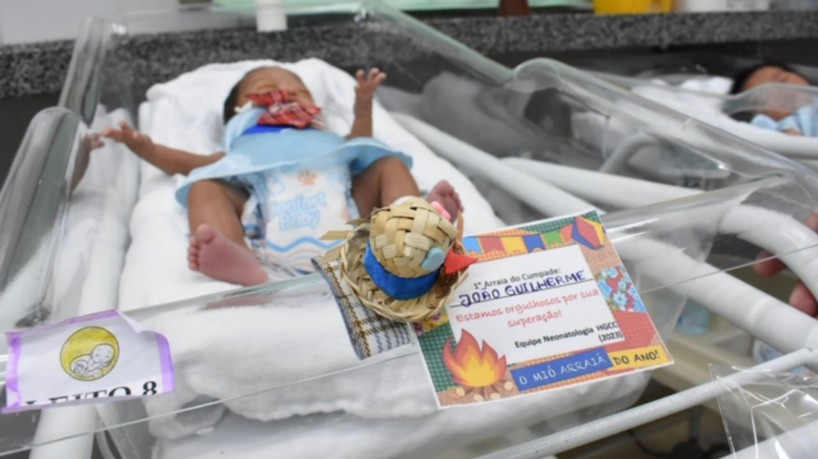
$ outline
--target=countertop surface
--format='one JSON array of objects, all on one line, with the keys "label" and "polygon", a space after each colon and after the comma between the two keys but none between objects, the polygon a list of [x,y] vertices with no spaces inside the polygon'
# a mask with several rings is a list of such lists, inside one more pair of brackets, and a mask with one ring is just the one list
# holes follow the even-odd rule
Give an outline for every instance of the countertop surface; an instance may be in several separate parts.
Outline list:
[{"label": "countertop surface", "polygon": [[818,38],[818,11],[774,11],[767,12],[660,14],[601,16],[586,14],[535,15],[523,17],[493,18],[454,18],[425,20],[428,24],[482,53],[493,54],[508,52],[552,52],[633,47],[662,47],[688,45]]},{"label": "countertop surface", "polygon": [[[762,12],[597,16],[586,13],[541,13],[523,17],[492,17],[484,14],[440,17],[425,17],[422,21],[483,54],[495,56],[510,53],[544,54],[568,51],[585,51],[639,47],[663,47],[727,43],[770,42],[781,40],[818,39],[818,11],[776,11]],[[73,44],[72,40],[31,44],[0,46],[0,99],[11,97],[59,92],[68,70]],[[323,25],[308,33],[302,31],[297,37],[264,44],[280,48],[290,59],[312,54],[327,59],[346,53],[350,44],[344,37],[345,27]],[[177,57],[187,48],[199,46],[199,31],[147,36],[132,43],[132,51],[146,60],[146,66],[156,68],[155,62],[162,62],[161,52],[170,50]],[[247,32],[237,31],[235,39],[221,40],[207,44],[216,48],[208,51],[215,60],[221,49],[235,49],[236,43],[247,38]]]}]

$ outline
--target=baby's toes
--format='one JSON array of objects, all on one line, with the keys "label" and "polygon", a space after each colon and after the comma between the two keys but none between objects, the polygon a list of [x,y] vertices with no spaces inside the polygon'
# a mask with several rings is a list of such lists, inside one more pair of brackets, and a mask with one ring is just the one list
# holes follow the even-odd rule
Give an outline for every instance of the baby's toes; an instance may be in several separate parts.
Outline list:
[{"label": "baby's toes", "polygon": [[458,209],[463,210],[462,206],[462,202],[460,197],[458,193],[454,191],[451,196],[451,198],[455,204]]},{"label": "baby's toes", "polygon": [[189,253],[188,256],[188,264],[190,269],[196,271],[199,269],[199,261],[198,250],[195,254],[193,253]]}]

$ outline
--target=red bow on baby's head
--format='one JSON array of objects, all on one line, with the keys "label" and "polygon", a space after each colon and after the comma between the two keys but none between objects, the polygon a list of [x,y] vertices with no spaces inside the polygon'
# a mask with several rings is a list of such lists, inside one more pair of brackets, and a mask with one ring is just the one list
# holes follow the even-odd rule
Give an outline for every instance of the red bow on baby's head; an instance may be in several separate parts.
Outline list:
[{"label": "red bow on baby's head", "polygon": [[288,91],[284,90],[279,90],[260,94],[249,94],[246,96],[250,99],[254,106],[264,107],[268,110],[258,120],[258,125],[281,126],[291,126],[302,129],[312,124],[321,112],[321,108],[316,106],[303,106],[293,101],[292,100]]}]

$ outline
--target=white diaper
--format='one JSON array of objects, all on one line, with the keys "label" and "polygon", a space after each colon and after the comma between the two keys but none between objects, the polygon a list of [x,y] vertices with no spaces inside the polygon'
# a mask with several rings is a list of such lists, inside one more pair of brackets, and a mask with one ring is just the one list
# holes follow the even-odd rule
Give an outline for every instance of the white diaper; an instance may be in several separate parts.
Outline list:
[{"label": "white diaper", "polygon": [[312,170],[280,168],[255,174],[251,177],[244,176],[240,179],[251,187],[251,196],[245,206],[242,219],[248,244],[255,250],[264,264],[287,268],[300,272],[314,271],[310,260],[338,244],[338,241],[320,241],[320,237],[328,231],[344,229],[348,221],[358,216],[357,208],[351,197],[351,179],[348,167],[340,166],[326,169]]}]

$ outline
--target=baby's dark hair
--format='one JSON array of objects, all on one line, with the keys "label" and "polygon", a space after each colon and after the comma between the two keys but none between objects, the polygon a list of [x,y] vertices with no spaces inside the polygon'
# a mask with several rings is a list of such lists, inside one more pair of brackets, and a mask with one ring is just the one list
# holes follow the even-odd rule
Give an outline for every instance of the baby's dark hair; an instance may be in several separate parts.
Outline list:
[{"label": "baby's dark hair", "polygon": [[238,103],[239,91],[241,83],[251,74],[265,67],[257,67],[246,72],[231,89],[227,97],[224,102],[223,109],[223,120],[225,124],[236,114],[236,107]]},{"label": "baby's dark hair", "polygon": [[236,113],[235,109],[237,105],[238,101],[239,89],[242,82],[247,75],[246,73],[232,88],[224,102],[223,109],[223,120],[225,125]]},{"label": "baby's dark hair", "polygon": [[732,85],[730,91],[730,95],[740,93],[747,82],[752,76],[756,72],[761,69],[767,67],[774,67],[789,72],[801,75],[791,67],[786,64],[774,61],[765,61],[763,62],[744,69],[740,71],[734,76]]}]

